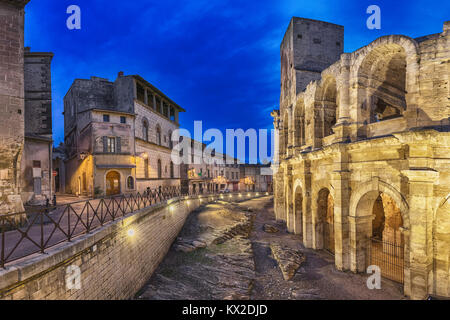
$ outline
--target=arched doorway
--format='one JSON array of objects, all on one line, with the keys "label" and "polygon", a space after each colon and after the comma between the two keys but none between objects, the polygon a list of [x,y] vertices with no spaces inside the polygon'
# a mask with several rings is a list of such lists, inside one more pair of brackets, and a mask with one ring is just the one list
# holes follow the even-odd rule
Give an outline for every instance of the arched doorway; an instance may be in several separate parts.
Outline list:
[{"label": "arched doorway", "polygon": [[116,171],[110,171],[106,176],[106,195],[113,195],[120,194],[120,189],[121,191],[120,184],[120,174]]},{"label": "arched doorway", "polygon": [[405,243],[402,232],[403,222],[402,213],[399,206],[389,194],[376,190],[368,192],[361,197],[356,207],[356,212],[358,223],[355,225],[356,265],[358,271],[365,271],[368,266],[373,265],[378,266],[381,270],[382,276],[400,283],[404,283],[404,247]]},{"label": "arched doorway", "polygon": [[437,210],[436,215],[433,238],[434,248],[434,261],[433,265],[434,277],[434,294],[441,296],[450,296],[450,218],[450,194],[439,206]]},{"label": "arched doorway", "polygon": [[293,230],[295,234],[299,234],[302,239],[303,235],[303,197],[302,190],[301,186],[297,186],[295,190],[294,197],[294,230]]},{"label": "arched doorway", "polygon": [[334,227],[334,203],[333,198],[330,193],[328,189],[324,188],[319,191],[317,202],[317,212],[316,235],[316,248],[320,249],[324,249],[333,254],[334,254],[335,250]]}]

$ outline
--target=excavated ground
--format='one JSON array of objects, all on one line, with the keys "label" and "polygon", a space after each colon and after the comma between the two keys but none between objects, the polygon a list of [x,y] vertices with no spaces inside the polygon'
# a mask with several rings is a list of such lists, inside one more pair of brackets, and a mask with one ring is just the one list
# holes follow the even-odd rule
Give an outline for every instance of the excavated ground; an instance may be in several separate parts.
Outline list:
[{"label": "excavated ground", "polygon": [[276,222],[274,218],[272,196],[236,203],[218,202],[204,206],[190,214],[180,234],[167,255],[148,282],[136,295],[135,299],[164,300],[177,300],[181,299],[194,300],[251,299],[291,299],[300,300],[323,299],[404,299],[400,285],[386,280],[382,280],[382,290],[369,290],[366,285],[367,275],[363,275],[337,271],[334,266],[334,258],[327,252],[306,249],[301,245],[299,236],[287,233],[285,224]]}]

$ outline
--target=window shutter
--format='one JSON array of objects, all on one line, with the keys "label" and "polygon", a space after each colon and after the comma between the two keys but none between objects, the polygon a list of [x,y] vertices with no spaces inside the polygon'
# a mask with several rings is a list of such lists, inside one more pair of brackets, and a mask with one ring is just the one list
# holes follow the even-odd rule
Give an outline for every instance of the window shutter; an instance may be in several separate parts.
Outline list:
[{"label": "window shutter", "polygon": [[117,143],[116,141],[117,145],[117,153],[121,153],[121,137],[117,137],[116,139]]},{"label": "window shutter", "polygon": [[105,136],[101,137],[103,138],[103,152],[106,153],[107,153],[107,137]]}]

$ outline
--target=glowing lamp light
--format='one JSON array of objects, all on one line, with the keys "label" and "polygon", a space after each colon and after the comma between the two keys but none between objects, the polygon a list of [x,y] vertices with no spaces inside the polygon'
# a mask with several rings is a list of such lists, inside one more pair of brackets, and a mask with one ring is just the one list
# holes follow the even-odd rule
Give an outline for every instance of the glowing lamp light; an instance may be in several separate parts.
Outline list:
[{"label": "glowing lamp light", "polygon": [[131,229],[128,230],[127,234],[129,237],[133,237],[135,234],[135,230],[131,228]]}]

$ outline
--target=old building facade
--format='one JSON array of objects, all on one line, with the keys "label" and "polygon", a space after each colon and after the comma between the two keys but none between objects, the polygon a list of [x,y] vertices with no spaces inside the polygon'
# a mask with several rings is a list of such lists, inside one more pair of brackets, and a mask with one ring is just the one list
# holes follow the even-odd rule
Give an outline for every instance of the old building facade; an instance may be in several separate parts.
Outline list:
[{"label": "old building facade", "polygon": [[239,189],[243,191],[272,192],[272,170],[270,164],[265,165],[261,164],[244,164],[240,166],[240,176],[241,176]]},{"label": "old building facade", "polygon": [[24,203],[39,204],[44,204],[46,200],[51,198],[53,194],[52,161],[52,151],[53,147],[52,130],[52,102],[51,79],[51,62],[53,58],[53,53],[43,52],[31,52],[29,48],[25,48],[24,61],[25,109],[25,139],[21,172],[22,190],[21,195]]},{"label": "old building facade", "polygon": [[1,0],[0,5],[0,41],[2,45],[0,52],[0,117],[2,121],[0,132],[0,213],[23,212],[23,203],[41,203],[52,195],[52,185],[51,181],[52,165],[51,159],[52,139],[51,106],[51,67],[52,53],[44,53],[30,52],[29,48],[24,49],[24,7],[30,1],[8,0]]},{"label": "old building facade", "polygon": [[[238,160],[222,153],[216,152],[213,150],[207,150],[207,144],[195,140],[188,137],[182,136],[180,139],[181,145],[184,149],[180,154],[183,163],[181,165],[181,183],[185,192],[195,193],[214,192],[222,192],[226,190],[233,192],[239,191],[239,164]],[[183,157],[184,150],[188,150],[188,157]]]},{"label": "old building facade", "polygon": [[[293,17],[281,45],[281,86],[280,109],[272,112],[274,126],[278,133],[274,165],[274,205],[277,219],[286,221],[290,231],[300,235],[304,246],[311,248],[328,250],[334,254],[336,269],[364,273],[369,265],[379,264],[382,275],[403,283],[405,295],[415,299],[423,299],[429,294],[450,296],[450,108],[449,104],[450,38],[450,22],[445,22],[443,32],[415,39],[400,35],[384,36],[351,53],[343,53],[343,27],[324,22]],[[385,263],[390,257],[396,263],[394,272]]]},{"label": "old building facade", "polygon": [[66,173],[66,192],[81,195],[95,196],[125,193],[144,192],[148,188],[155,189],[163,186],[179,186],[179,166],[173,164],[171,160],[172,144],[171,135],[178,126],[178,113],[185,111],[164,94],[138,75],[126,76],[121,72],[113,83],[106,79],[95,77],[88,79],[76,79],[69,90],[64,99],[65,137],[65,147],[68,159],[65,163]]}]

